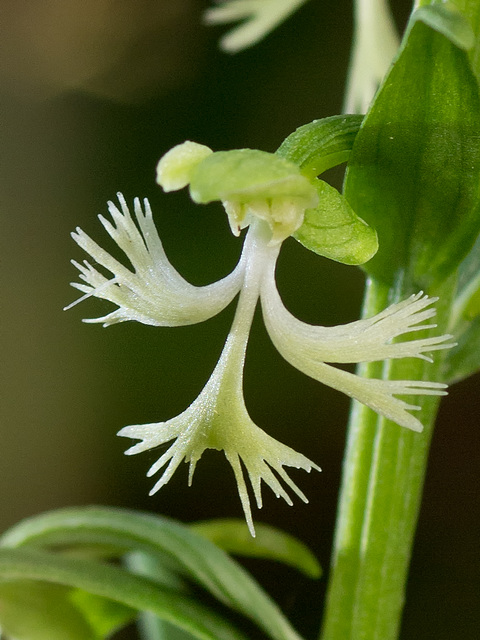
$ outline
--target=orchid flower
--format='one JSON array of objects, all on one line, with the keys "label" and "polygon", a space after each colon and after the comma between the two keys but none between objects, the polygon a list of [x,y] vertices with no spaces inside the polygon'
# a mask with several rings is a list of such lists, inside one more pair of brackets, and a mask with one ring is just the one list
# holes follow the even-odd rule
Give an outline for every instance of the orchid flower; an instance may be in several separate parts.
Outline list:
[{"label": "orchid flower", "polygon": [[204,17],[206,24],[221,24],[240,21],[240,25],[235,27],[220,39],[220,45],[223,50],[231,53],[235,53],[256,44],[304,4],[308,0],[216,0],[217,5],[206,10]]},{"label": "orchid flower", "polygon": [[255,535],[243,463],[258,507],[262,507],[261,485],[262,479],[277,496],[292,504],[287,488],[307,503],[306,497],[288,475],[284,467],[321,470],[314,462],[268,435],[250,420],[243,398],[243,369],[249,333],[256,307],[260,300],[265,325],[275,347],[288,362],[309,376],[339,390],[407,429],[422,431],[421,422],[409,412],[419,408],[395,396],[445,394],[445,385],[428,381],[366,379],[334,367],[330,363],[363,362],[394,358],[415,357],[430,360],[430,352],[449,347],[449,336],[426,337],[391,343],[397,337],[435,327],[432,323],[434,298],[418,293],[371,318],[335,327],[312,326],[297,319],[284,307],[275,283],[276,262],[283,242],[293,234],[302,241],[308,225],[324,239],[324,255],[336,255],[343,250],[343,262],[366,261],[377,249],[375,232],[350,211],[336,209],[319,221],[317,214],[322,212],[321,199],[331,196],[332,187],[303,175],[297,165],[277,155],[248,149],[214,153],[207,147],[188,141],[170,150],[158,163],[158,182],[167,192],[189,186],[191,197],[197,204],[221,200],[235,236],[248,227],[239,263],[230,275],[208,286],[193,286],[184,279],[169,262],[157,233],[148,201],[135,200],[133,217],[122,194],[118,194],[120,206],[108,203],[113,224],[101,215],[100,222],[129,259],[129,268],[118,262],[79,228],[72,236],[97,264],[113,275],[106,277],[87,261],[77,265],[82,282],[72,284],[87,297],[94,296],[112,302],[118,307],[108,315],[86,321],[108,325],[128,320],[159,326],[177,326],[201,322],[220,312],[239,294],[235,317],[218,363],[199,397],[181,414],[164,422],[127,426],[118,435],[140,441],[126,451],[128,456],[171,443],[149,470],[147,476],[162,472],[150,495],[167,483],[183,459],[189,463],[189,485],[197,463],[206,448],[223,450],[233,470],[248,527]]},{"label": "orchid flower", "polygon": [[354,33],[343,109],[344,113],[366,113],[391,64],[400,44],[399,38],[388,0],[355,0],[354,9]]}]

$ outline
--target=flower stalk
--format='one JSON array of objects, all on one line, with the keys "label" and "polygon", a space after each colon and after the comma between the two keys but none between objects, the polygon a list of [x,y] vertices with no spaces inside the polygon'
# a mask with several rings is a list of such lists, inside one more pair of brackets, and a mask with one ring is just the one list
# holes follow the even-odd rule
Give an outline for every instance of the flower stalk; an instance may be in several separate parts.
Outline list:
[{"label": "flower stalk", "polygon": [[[429,447],[439,403],[439,397],[423,396],[418,403],[422,406],[420,418],[425,429],[420,433],[400,428],[364,405],[353,404],[349,422],[347,447],[344,464],[330,579],[321,640],[395,640],[398,636],[405,593],[407,575],[424,482]],[[411,359],[360,364],[358,373],[364,376],[380,376],[384,381],[400,376],[420,380],[431,376],[439,380],[442,358],[439,353],[432,366],[419,359]],[[378,281],[370,280],[367,286],[363,315],[368,316],[383,308],[393,291]],[[450,281],[441,286],[441,306],[437,310],[437,320],[441,329],[446,326],[450,301],[454,285]],[[395,299],[401,299],[410,288],[404,284],[394,292]]]}]

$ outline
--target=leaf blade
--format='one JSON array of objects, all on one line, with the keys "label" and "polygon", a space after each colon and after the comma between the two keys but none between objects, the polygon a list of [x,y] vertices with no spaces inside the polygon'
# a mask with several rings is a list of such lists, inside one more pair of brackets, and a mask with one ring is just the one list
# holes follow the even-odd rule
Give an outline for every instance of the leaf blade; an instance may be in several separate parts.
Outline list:
[{"label": "leaf blade", "polygon": [[480,172],[480,104],[477,84],[471,71],[468,56],[443,36],[416,19],[414,13],[413,22],[399,55],[362,126],[355,141],[345,179],[345,194],[355,211],[378,231],[380,246],[379,252],[364,268],[369,274],[387,283],[392,283],[398,270],[411,269],[413,280],[424,289],[445,278],[455,269],[471,247],[480,227],[478,211],[478,188]]},{"label": "leaf blade", "polygon": [[296,538],[279,529],[263,524],[256,524],[256,537],[252,539],[245,521],[236,519],[215,519],[191,524],[190,528],[199,534],[205,537],[224,550],[237,555],[275,560],[291,566],[301,571],[310,578],[320,578],[322,571],[316,558],[307,546]]},{"label": "leaf blade", "polygon": [[0,538],[0,546],[14,548],[25,546],[43,548],[106,544],[117,548],[120,555],[128,550],[142,551],[169,558],[179,570],[197,582],[223,603],[251,619],[274,640],[299,640],[299,636],[277,606],[244,569],[211,543],[174,520],[150,514],[123,509],[91,507],[62,509],[28,519],[13,527]]},{"label": "leaf blade", "polygon": [[91,594],[118,602],[130,608],[142,611],[150,611],[160,617],[188,631],[200,640],[245,640],[245,637],[226,621],[205,607],[186,597],[159,587],[156,583],[128,572],[118,567],[31,549],[10,549],[2,548],[0,552],[0,581],[21,580],[29,580],[47,582],[81,589]]}]

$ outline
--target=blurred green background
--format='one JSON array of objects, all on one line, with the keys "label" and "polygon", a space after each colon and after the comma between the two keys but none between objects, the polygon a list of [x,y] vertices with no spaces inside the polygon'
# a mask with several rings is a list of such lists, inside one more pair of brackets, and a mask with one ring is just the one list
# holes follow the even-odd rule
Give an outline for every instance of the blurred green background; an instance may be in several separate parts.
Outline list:
[{"label": "blurred green background", "polygon": [[[241,243],[231,235],[221,206],[193,206],[185,192],[164,195],[154,182],[156,161],[173,145],[189,138],[217,149],[250,147],[273,151],[297,125],[340,112],[349,54],[352,23],[350,2],[328,3],[312,0],[261,44],[235,56],[220,53],[216,43],[224,29],[203,27],[200,16],[209,3],[196,0],[51,0],[42,4],[2,0],[0,4],[1,215],[1,401],[0,522],[2,530],[25,516],[62,506],[95,503],[150,510],[188,521],[207,517],[242,516],[232,472],[221,453],[208,451],[196,470],[193,488],[186,488],[186,464],[157,496],[147,497],[153,482],[144,475],[158,454],[151,452],[127,459],[122,455],[129,442],[114,435],[124,425],[164,420],[181,412],[200,392],[216,362],[233,315],[233,306],[204,325],[165,330],[129,323],[107,328],[82,324],[80,318],[101,315],[109,306],[93,299],[64,314],[61,309],[78,295],[68,284],[77,275],[69,260],[85,257],[68,235],[78,225],[107,247],[106,234],[96,218],[120,189],[128,199],[149,196],[166,252],[179,271],[195,284],[206,284],[228,273],[236,263]],[[478,539],[480,531],[478,476],[480,469],[478,376],[454,387],[444,403],[436,431],[409,584],[402,639],[478,638],[480,595]],[[252,333],[246,366],[245,395],[252,418],[273,436],[304,453],[323,467],[322,475],[292,474],[311,501],[288,507],[265,491],[265,507],[255,518],[285,528],[312,546],[324,567],[328,567],[349,404],[346,397],[300,374],[280,358],[258,319]],[[278,285],[288,309],[307,322],[329,325],[357,319],[364,285],[361,271],[321,259],[289,239],[282,250],[278,268]],[[259,562],[248,565],[274,595],[302,633],[314,638],[326,579],[314,584],[288,570]],[[404,24],[411,5],[403,0],[394,4],[399,26]],[[341,171],[328,176],[337,187],[341,184]]]}]

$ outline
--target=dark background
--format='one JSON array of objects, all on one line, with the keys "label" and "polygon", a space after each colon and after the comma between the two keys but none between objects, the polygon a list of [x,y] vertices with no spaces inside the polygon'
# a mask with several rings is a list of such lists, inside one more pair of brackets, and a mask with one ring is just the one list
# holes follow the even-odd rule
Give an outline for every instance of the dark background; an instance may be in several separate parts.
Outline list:
[{"label": "dark background", "polygon": [[[21,518],[57,507],[95,503],[145,509],[186,520],[242,514],[230,467],[220,453],[207,451],[197,469],[192,489],[187,489],[184,464],[160,494],[147,498],[153,481],[144,476],[157,453],[151,452],[127,459],[122,455],[129,442],[114,436],[123,425],[163,420],[178,414],[197,396],[214,367],[233,316],[233,307],[204,324],[166,330],[128,323],[105,329],[79,322],[107,311],[108,305],[93,299],[64,314],[61,308],[77,296],[67,283],[77,277],[69,258],[84,258],[68,235],[78,224],[102,245],[107,237],[96,218],[120,189],[128,199],[149,196],[163,242],[173,264],[194,284],[206,284],[228,273],[236,263],[241,244],[229,232],[225,214],[219,206],[195,207],[184,193],[164,195],[155,183],[155,166],[160,156],[173,145],[189,138],[218,149],[250,147],[273,151],[297,125],[340,112],[351,37],[351,3],[312,0],[257,47],[233,56],[219,52],[216,41],[225,29],[203,27],[200,15],[209,3],[192,0],[99,0],[26,3],[0,2],[2,37],[0,41],[0,144],[1,372],[0,526],[2,530]],[[406,604],[402,639],[445,640],[477,638],[479,622],[479,496],[478,376],[454,387],[443,404],[433,443]],[[300,374],[279,357],[258,319],[253,328],[246,366],[245,393],[250,415],[265,431],[321,464],[322,474],[292,473],[310,500],[309,506],[298,502],[290,508],[264,490],[265,506],[254,518],[285,528],[312,546],[324,568],[328,569],[349,399]],[[289,239],[282,250],[278,268],[278,285],[288,309],[307,322],[329,325],[357,319],[362,297],[362,271],[321,259]],[[278,600],[295,625],[309,638],[315,637],[326,580],[314,583],[284,568],[258,561],[247,565]],[[410,4],[402,0],[394,4],[399,25],[405,24]],[[330,175],[333,184],[341,185],[341,172]]]}]

